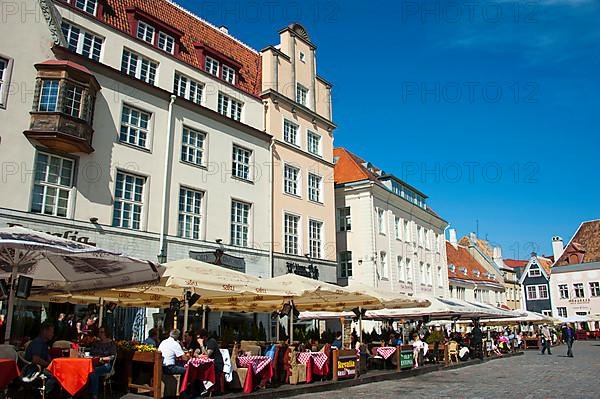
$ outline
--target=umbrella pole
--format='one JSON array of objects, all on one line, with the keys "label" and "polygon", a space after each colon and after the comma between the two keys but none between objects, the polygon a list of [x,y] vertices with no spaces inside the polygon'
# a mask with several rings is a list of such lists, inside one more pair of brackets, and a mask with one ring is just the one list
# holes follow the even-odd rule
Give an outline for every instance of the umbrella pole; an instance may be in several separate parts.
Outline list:
[{"label": "umbrella pole", "polygon": [[289,337],[290,345],[292,345],[293,339],[293,304],[290,300],[289,324]]},{"label": "umbrella pole", "polygon": [[206,309],[206,305],[202,305],[202,313],[203,311],[202,320],[202,328],[205,329],[207,328],[206,318],[207,314]]},{"label": "umbrella pole", "polygon": [[362,334],[362,310],[359,306],[359,321],[358,325],[359,329],[359,341],[362,346],[363,341],[361,340],[363,339]]},{"label": "umbrella pole", "polygon": [[103,323],[104,309],[104,300],[105,299],[101,298],[99,300],[99,311],[98,326],[101,327],[102,327]]},{"label": "umbrella pole", "polygon": [[276,325],[276,342],[279,342],[280,340],[280,331],[279,333],[280,325],[280,316],[281,315],[277,314]]},{"label": "umbrella pole", "polygon": [[5,338],[4,342],[7,344],[10,343],[11,330],[12,326],[13,316],[13,311],[15,300],[15,293],[14,286],[17,276],[17,268],[13,267],[11,275],[10,285],[10,289],[8,302],[7,317],[6,323]]},{"label": "umbrella pole", "polygon": [[184,316],[183,327],[183,331],[187,331],[188,329],[188,325],[189,307],[189,303],[187,299],[187,295],[184,294]]}]

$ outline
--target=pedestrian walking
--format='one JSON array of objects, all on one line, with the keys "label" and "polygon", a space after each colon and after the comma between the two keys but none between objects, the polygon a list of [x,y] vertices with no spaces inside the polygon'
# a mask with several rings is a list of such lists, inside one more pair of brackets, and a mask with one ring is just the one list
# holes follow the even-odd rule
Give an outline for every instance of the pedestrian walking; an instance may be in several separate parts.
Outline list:
[{"label": "pedestrian walking", "polygon": [[542,335],[541,339],[542,343],[542,350],[541,354],[544,355],[547,349],[548,355],[551,355],[551,345],[552,339],[550,331],[547,324],[544,324],[541,330],[541,335]]},{"label": "pedestrian walking", "polygon": [[572,326],[571,324],[567,324],[563,326],[562,332],[562,336],[563,340],[567,345],[567,356],[569,357],[573,357],[572,347],[575,339],[575,331]]},{"label": "pedestrian walking", "polygon": [[483,334],[479,326],[479,322],[475,322],[473,328],[471,332],[472,336],[472,346],[474,347],[474,351],[473,355],[476,357],[479,357],[479,359],[483,360],[483,350],[482,346]]}]

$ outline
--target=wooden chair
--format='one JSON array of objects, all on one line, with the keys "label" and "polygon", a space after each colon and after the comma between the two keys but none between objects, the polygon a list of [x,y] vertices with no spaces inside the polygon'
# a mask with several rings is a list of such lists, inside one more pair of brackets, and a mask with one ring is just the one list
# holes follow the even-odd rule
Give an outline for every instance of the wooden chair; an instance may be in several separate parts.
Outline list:
[{"label": "wooden chair", "polygon": [[297,359],[297,355],[298,353],[294,350],[289,350],[289,384],[295,385],[301,382],[306,382],[307,378],[307,365],[299,363]]},{"label": "wooden chair", "polygon": [[6,344],[2,344],[1,346],[0,344],[0,359],[8,359],[18,361],[18,354],[13,345]]},{"label": "wooden chair", "polygon": [[70,349],[72,344],[72,342],[70,341],[62,340],[58,340],[53,343],[52,348],[65,349]]},{"label": "wooden chair", "polygon": [[110,397],[113,397],[112,382],[112,378],[115,374],[115,369],[116,357],[115,355],[111,362],[111,369],[108,374],[102,376],[103,391],[103,395],[104,399],[108,398],[107,397],[107,387],[109,388],[110,392]]},{"label": "wooden chair", "polygon": [[242,368],[237,366],[237,357],[240,350],[240,345],[235,345],[233,349],[231,357],[232,371],[232,380],[230,384],[230,388],[235,389],[243,389],[246,379],[248,375],[248,368]]},{"label": "wooden chair", "polygon": [[450,341],[448,344],[448,351],[449,361],[451,365],[453,362],[452,360],[454,355],[454,357],[457,363],[459,362],[459,352],[458,343],[455,341]]}]

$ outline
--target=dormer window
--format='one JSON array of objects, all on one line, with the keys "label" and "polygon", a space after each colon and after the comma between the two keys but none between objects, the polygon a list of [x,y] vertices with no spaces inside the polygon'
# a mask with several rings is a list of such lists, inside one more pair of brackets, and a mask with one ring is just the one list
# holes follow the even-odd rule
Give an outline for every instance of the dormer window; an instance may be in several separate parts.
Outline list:
[{"label": "dormer window", "polygon": [[478,277],[480,276],[480,272],[478,270],[474,270],[473,275],[474,273],[474,276]]},{"label": "dormer window", "polygon": [[448,265],[448,267],[449,271],[454,272],[455,272],[456,268],[454,264],[452,264]]},{"label": "dormer window", "polygon": [[160,33],[159,31],[158,43],[158,47],[162,50],[168,53],[172,54],[174,53],[175,45],[175,39],[171,36],[161,31]]},{"label": "dormer window", "polygon": [[151,26],[142,21],[138,21],[137,37],[140,39],[152,44],[154,43],[154,37],[155,31],[154,27]]},{"label": "dormer window", "polygon": [[467,275],[467,269],[463,267],[459,270],[465,275]]},{"label": "dormer window", "polygon": [[211,57],[207,56],[205,62],[205,70],[209,73],[215,76],[219,76],[219,62]]},{"label": "dormer window", "polygon": [[232,68],[228,66],[223,64],[222,67],[222,79],[229,83],[234,84],[235,84],[235,70]]},{"label": "dormer window", "polygon": [[74,5],[77,8],[85,12],[95,16],[97,11],[98,1],[99,0],[75,0]]}]

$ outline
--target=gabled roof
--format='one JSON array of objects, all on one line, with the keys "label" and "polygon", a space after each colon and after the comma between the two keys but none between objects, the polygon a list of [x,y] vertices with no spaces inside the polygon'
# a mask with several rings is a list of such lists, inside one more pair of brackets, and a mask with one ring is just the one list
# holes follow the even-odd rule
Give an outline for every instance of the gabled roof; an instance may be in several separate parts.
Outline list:
[{"label": "gabled roof", "polygon": [[[450,279],[469,280],[476,282],[485,282],[494,284],[498,284],[497,280],[487,277],[487,271],[471,254],[468,247],[460,245],[455,246],[446,240],[447,265],[454,265],[454,270],[448,269],[448,276]],[[466,275],[461,269],[466,269]],[[479,271],[479,275],[475,274]]]},{"label": "gabled roof", "polygon": [[524,280],[528,274],[530,269],[534,264],[538,265],[543,276],[548,280],[550,279],[551,267],[552,263],[550,259],[532,254],[531,258],[530,258],[525,267],[524,267],[519,280],[520,284],[523,284]]},{"label": "gabled roof", "polygon": [[[165,0],[104,0],[103,15],[97,19],[110,26],[129,35],[131,31],[127,13],[127,9],[135,8],[159,20],[163,23],[182,33],[181,40],[181,51],[177,57],[193,67],[204,70],[204,66],[200,64],[194,44],[200,44],[217,51],[241,66],[238,76],[240,89],[254,96],[258,96],[262,89],[261,74],[261,60],[258,52],[227,33],[221,31],[216,27],[178,5]],[[58,3],[65,4],[64,0]]]},{"label": "gabled roof", "polygon": [[524,267],[527,265],[528,261],[528,260],[505,259],[503,259],[503,260],[504,264],[509,267],[511,268],[515,268]]},{"label": "gabled roof", "polygon": [[562,255],[554,263],[553,267],[557,267],[576,264],[596,262],[600,261],[600,219],[581,223],[579,227],[569,243],[567,245]]},{"label": "gabled roof", "polygon": [[375,182],[379,182],[378,176],[371,170],[380,170],[374,167],[370,170],[363,165],[367,162],[344,148],[334,148],[334,156],[336,160],[334,168],[334,181],[336,185],[366,180],[370,180]]}]

